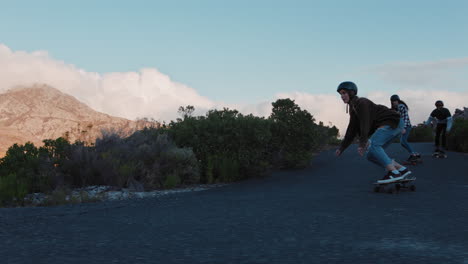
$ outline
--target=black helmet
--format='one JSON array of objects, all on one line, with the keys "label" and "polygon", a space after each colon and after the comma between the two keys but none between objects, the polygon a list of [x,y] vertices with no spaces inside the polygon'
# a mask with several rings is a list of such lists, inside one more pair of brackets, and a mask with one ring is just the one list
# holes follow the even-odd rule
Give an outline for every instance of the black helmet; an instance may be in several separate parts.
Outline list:
[{"label": "black helmet", "polygon": [[444,105],[443,101],[439,100],[438,99],[435,103],[436,108],[438,106],[444,106]]},{"label": "black helmet", "polygon": [[393,101],[391,102],[396,101],[400,101],[400,99],[398,95],[395,94],[391,96],[390,101]]},{"label": "black helmet", "polygon": [[355,83],[349,81],[345,81],[345,82],[340,83],[337,89],[337,93],[338,92],[343,89],[348,91],[352,91],[355,93],[351,95],[357,95],[358,91],[358,89]]}]

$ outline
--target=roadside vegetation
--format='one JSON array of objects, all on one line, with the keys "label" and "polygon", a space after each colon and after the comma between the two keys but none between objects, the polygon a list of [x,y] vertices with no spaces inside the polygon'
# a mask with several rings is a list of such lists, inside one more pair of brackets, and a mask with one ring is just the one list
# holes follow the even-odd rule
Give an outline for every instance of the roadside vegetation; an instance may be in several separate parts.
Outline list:
[{"label": "roadside vegetation", "polygon": [[411,129],[408,139],[409,142],[434,142],[434,133],[432,127],[428,126],[425,125],[421,123]]},{"label": "roadside vegetation", "polygon": [[455,119],[452,129],[447,138],[447,142],[448,148],[449,150],[454,151],[464,152],[468,153],[468,120],[459,118],[461,119]]},{"label": "roadside vegetation", "polygon": [[180,118],[158,128],[145,128],[124,139],[116,133],[106,133],[93,144],[89,145],[79,141],[72,143],[64,138],[44,140],[44,145],[38,148],[31,143],[11,146],[4,157],[0,161],[0,206],[28,205],[27,195],[34,193],[45,193],[50,195],[47,204],[58,204],[72,202],[95,201],[84,194],[80,197],[69,200],[64,199],[73,189],[99,185],[112,186],[117,189],[126,188],[142,191],[180,187],[196,184],[227,183],[255,177],[267,176],[272,170],[300,168],[307,167],[314,153],[331,144],[338,144],[338,129],[318,123],[308,111],[302,109],[291,99],[280,99],[272,103],[272,114],[267,118],[241,114],[237,110],[225,109],[208,111],[205,116],[192,116],[194,110],[193,106],[179,107]]},{"label": "roadside vegetation", "polygon": [[[447,146],[450,151],[468,152],[468,120],[460,118],[454,121],[451,131],[447,135]],[[424,124],[419,124],[411,129],[410,135],[408,140],[411,142],[434,142],[434,138],[435,132],[433,128],[429,126],[425,126]]]}]

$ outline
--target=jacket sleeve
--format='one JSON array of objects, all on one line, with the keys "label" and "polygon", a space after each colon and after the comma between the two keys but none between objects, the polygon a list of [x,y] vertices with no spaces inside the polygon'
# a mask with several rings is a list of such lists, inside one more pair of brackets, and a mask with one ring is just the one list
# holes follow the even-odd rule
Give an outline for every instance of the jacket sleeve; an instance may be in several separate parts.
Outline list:
[{"label": "jacket sleeve", "polygon": [[361,100],[363,99],[359,100],[356,106],[356,113],[359,117],[359,129],[360,133],[359,140],[359,146],[362,147],[366,147],[368,140],[368,136],[370,129],[370,120],[369,101],[367,100]]},{"label": "jacket sleeve", "polygon": [[430,116],[429,117],[425,123],[425,125],[429,125],[433,122],[434,118],[435,117]]},{"label": "jacket sleeve", "polygon": [[452,117],[448,117],[447,119],[447,123],[446,132],[450,132],[450,131],[452,127],[453,121]]},{"label": "jacket sleeve", "polygon": [[357,119],[355,116],[355,114],[351,113],[350,115],[350,119],[346,132],[345,136],[343,140],[339,149],[342,152],[347,148],[349,147],[353,140],[356,136],[358,132],[357,125]]}]

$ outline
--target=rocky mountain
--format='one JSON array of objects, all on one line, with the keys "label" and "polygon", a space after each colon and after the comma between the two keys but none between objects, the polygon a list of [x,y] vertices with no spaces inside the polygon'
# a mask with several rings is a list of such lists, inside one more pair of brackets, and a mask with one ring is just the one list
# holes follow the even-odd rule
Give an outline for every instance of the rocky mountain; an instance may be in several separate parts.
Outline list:
[{"label": "rocky mountain", "polygon": [[30,87],[16,87],[4,93],[0,94],[0,157],[4,156],[8,148],[15,143],[23,144],[28,141],[32,142],[39,147],[44,139],[55,139],[59,137],[64,137],[68,139],[72,142],[79,140],[89,143],[94,142],[97,137],[101,136],[103,130],[110,131],[116,131],[124,136],[129,135],[133,132],[146,126],[157,126],[157,122],[150,122],[145,120],[133,121],[126,119],[112,116],[95,111],[75,98],[47,85],[34,85]]}]

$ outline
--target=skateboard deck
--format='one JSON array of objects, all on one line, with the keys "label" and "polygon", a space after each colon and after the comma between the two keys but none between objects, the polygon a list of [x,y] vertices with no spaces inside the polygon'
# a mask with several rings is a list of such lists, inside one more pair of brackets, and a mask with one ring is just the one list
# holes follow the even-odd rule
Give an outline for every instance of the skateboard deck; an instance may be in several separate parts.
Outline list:
[{"label": "skateboard deck", "polygon": [[410,191],[414,191],[416,190],[416,186],[414,184],[415,179],[416,181],[416,177],[412,177],[410,176],[407,178],[405,178],[397,181],[384,183],[374,182],[374,192],[382,192],[393,193],[398,192],[404,189],[409,189]]}]

